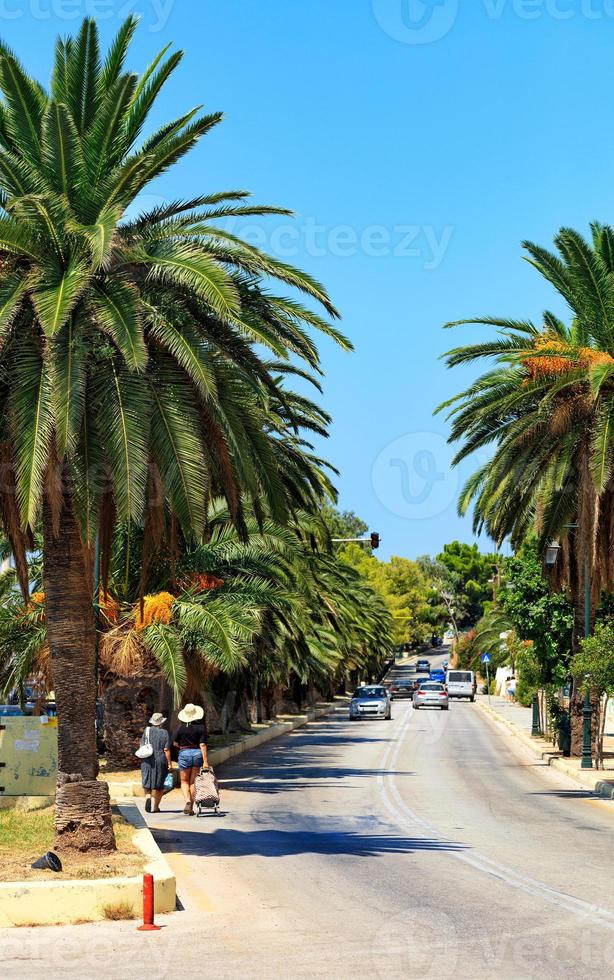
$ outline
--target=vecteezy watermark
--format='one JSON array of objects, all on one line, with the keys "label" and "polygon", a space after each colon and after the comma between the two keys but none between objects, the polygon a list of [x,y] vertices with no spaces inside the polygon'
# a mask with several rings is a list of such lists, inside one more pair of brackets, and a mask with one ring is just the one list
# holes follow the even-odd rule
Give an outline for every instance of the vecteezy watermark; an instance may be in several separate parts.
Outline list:
[{"label": "vecteezy watermark", "polygon": [[426,271],[436,270],[442,263],[453,239],[454,227],[448,224],[439,229],[431,225],[399,224],[389,227],[379,224],[375,224],[360,228],[347,224],[339,224],[329,228],[312,217],[301,220],[287,222],[270,228],[254,223],[239,225],[236,219],[227,223],[227,230],[240,236],[248,244],[271,253],[283,260],[295,259],[299,256],[349,258],[361,255],[373,259],[389,257],[417,260]]},{"label": "vecteezy watermark", "polygon": [[382,29],[392,38],[403,43],[413,45],[422,45],[436,42],[446,36],[454,26],[458,15],[459,0],[372,0],[375,18]]},{"label": "vecteezy watermark", "polygon": [[387,980],[394,965],[394,976],[413,978],[448,978],[456,975],[462,950],[455,924],[451,916],[440,909],[432,907],[410,907],[388,920],[367,945],[371,948],[372,976]]},{"label": "vecteezy watermark", "polygon": [[[384,32],[393,39],[407,45],[422,45],[435,42],[447,36],[455,26],[459,12],[459,0],[372,0],[375,19]],[[528,21],[535,21],[548,18],[552,20],[562,22],[580,19],[597,22],[614,19],[614,0],[482,0],[480,8],[487,19],[494,22],[501,22],[507,17]]]},{"label": "vecteezy watermark", "polygon": [[451,451],[444,437],[436,433],[419,432],[406,434],[389,443],[376,457],[372,470],[372,485],[379,500],[392,514],[410,520],[423,520],[438,516],[450,507],[456,498],[459,479],[457,473],[451,467]]},{"label": "vecteezy watermark", "polygon": [[85,17],[92,17],[99,21],[115,19],[123,20],[132,15],[138,15],[146,29],[153,33],[160,32],[166,27],[175,4],[175,0],[0,0],[0,21],[14,21],[30,18],[36,21],[78,21]]}]

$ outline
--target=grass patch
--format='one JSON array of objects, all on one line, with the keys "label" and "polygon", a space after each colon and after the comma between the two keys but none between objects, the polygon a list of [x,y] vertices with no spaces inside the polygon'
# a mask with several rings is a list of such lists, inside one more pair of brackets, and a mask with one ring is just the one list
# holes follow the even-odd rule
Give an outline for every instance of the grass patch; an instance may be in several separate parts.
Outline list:
[{"label": "grass patch", "polygon": [[131,841],[136,829],[117,812],[112,813],[117,846],[117,851],[107,855],[92,855],[57,851],[63,863],[63,872],[31,870],[30,864],[53,847],[54,833],[54,807],[49,807],[38,811],[0,810],[0,881],[28,881],[37,880],[88,879],[140,875],[147,860]]},{"label": "grass patch", "polygon": [[130,920],[138,917],[132,904],[128,902],[121,902],[116,904],[103,906],[103,914],[105,919],[113,921]]}]

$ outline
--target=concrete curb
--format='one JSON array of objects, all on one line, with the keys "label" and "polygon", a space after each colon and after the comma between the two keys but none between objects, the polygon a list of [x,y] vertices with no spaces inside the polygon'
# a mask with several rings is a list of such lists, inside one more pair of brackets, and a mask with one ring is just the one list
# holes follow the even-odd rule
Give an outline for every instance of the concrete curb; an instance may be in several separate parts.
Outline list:
[{"label": "concrete curb", "polygon": [[614,773],[611,781],[603,778],[604,773],[600,770],[581,770],[570,760],[563,758],[551,744],[541,737],[535,738],[520,729],[511,721],[483,702],[478,700],[477,705],[493,721],[504,727],[526,747],[551,767],[563,773],[599,798],[614,800]]},{"label": "concrete curb", "polygon": [[[305,714],[293,716],[285,716],[284,720],[262,726],[260,731],[241,737],[229,745],[211,750],[208,755],[210,763],[214,766],[219,765],[231,758],[249,751],[307,724],[321,717],[335,712],[339,703],[327,703],[310,708]],[[112,802],[139,797],[144,797],[145,793],[140,781],[133,780],[119,781],[121,780],[106,779]]]},{"label": "concrete curb", "polygon": [[[83,880],[9,882],[0,884],[0,928],[31,925],[62,925],[82,921],[97,921],[105,919],[104,907],[131,904],[135,918],[139,918],[142,907],[142,876]],[[176,906],[176,882],[175,877],[136,806],[127,804],[119,807],[123,817],[135,826],[134,842],[148,860],[143,870],[154,875],[155,884],[155,913],[173,912]]]}]

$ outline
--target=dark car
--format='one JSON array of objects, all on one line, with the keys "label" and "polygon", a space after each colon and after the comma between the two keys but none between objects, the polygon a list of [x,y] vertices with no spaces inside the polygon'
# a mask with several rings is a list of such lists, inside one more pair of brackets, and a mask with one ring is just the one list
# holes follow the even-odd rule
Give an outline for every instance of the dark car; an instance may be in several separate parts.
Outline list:
[{"label": "dark car", "polygon": [[391,683],[389,688],[391,700],[398,699],[412,699],[415,691],[419,685],[419,681],[415,679],[410,680],[401,680]]},{"label": "dark car", "polygon": [[430,661],[426,659],[419,659],[416,664],[416,670],[418,673],[425,672],[430,672]]}]

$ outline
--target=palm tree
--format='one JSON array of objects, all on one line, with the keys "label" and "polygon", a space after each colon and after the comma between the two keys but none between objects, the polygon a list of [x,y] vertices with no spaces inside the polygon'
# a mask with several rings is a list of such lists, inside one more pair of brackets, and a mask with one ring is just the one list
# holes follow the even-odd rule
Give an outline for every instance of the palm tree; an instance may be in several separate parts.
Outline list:
[{"label": "palm tree", "polygon": [[[227,499],[236,527],[243,528],[242,493],[247,492],[281,523],[289,518],[292,504],[271,439],[263,429],[270,399],[279,399],[291,421],[293,410],[258,351],[264,344],[283,365],[291,354],[318,369],[318,356],[309,331],[322,330],[345,347],[350,346],[326,318],[337,315],[323,287],[312,278],[242,242],[217,223],[228,216],[288,212],[246,203],[246,192],[230,191],[174,201],[128,220],[125,213],[151,181],[177,163],[222,117],[193,109],[143,138],[144,126],[162,88],[182,58],[164,49],[140,78],[123,68],[137,20],[126,20],[105,57],[101,57],[96,24],[88,18],[74,39],[58,40],[50,90],[29,76],[13,53],[0,43],[0,206],[0,400],[2,414],[0,507],[25,596],[28,590],[26,551],[42,513],[46,619],[59,717],[59,774],[56,813],[56,843],[65,846],[112,848],[113,841],[106,785],[96,782],[95,705],[95,631],[92,602],[95,543],[100,542],[103,577],[107,572],[115,522],[145,525],[146,547],[164,534],[198,540],[204,531],[208,502],[219,492]],[[276,281],[323,306],[325,317],[275,291]]]},{"label": "palm tree", "polygon": [[[447,354],[448,367],[492,358],[496,366],[450,402],[452,423],[451,440],[463,443],[453,462],[457,464],[476,451],[495,445],[493,456],[472,475],[461,494],[459,509],[464,514],[473,505],[475,530],[485,529],[500,544],[507,536],[518,547],[537,526],[541,551],[554,538],[563,540],[562,557],[554,582],[570,589],[575,609],[574,648],[578,647],[585,628],[584,597],[585,569],[588,575],[590,598],[589,627],[592,623],[601,592],[614,582],[614,475],[613,463],[614,381],[614,228],[593,224],[591,245],[572,229],[562,229],[555,240],[557,255],[528,242],[524,245],[529,262],[553,285],[572,313],[569,325],[547,310],[541,324],[491,317],[465,321],[497,327],[499,339],[455,349]],[[581,697],[574,697],[574,752],[579,748],[581,732]]]},{"label": "palm tree", "polygon": [[[129,551],[142,549],[142,530],[120,527],[115,534],[109,592],[100,595],[100,683],[107,705],[105,732],[107,764],[127,768],[134,767],[134,748],[148,713],[144,704],[118,715],[113,703],[117,684],[123,700],[127,684],[136,682],[147,687],[154,678],[163,676],[177,704],[181,699],[199,700],[213,686],[222,699],[232,693],[236,705],[245,695],[272,705],[276,692],[296,684],[317,686],[326,691],[334,690],[336,676],[351,664],[357,669],[375,673],[390,650],[392,622],[383,600],[373,592],[359,574],[327,550],[327,538],[320,536],[322,520],[306,514],[292,527],[282,527],[268,518],[259,521],[245,504],[247,541],[238,534],[226,503],[220,499],[210,504],[206,540],[189,545],[173,562],[168,545],[157,550],[149,562],[145,596],[139,597],[142,586],[141,568],[127,560]],[[26,603],[14,593],[0,610],[0,694],[24,683],[29,676],[40,676],[50,688],[54,683],[48,651],[44,593],[35,592]],[[124,592],[128,567],[128,592]]]}]

